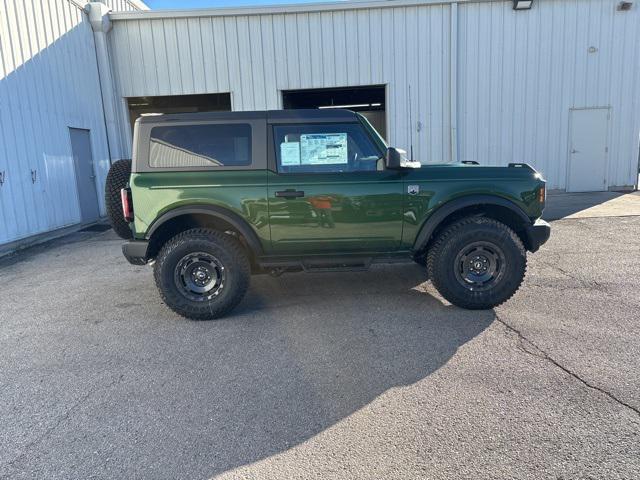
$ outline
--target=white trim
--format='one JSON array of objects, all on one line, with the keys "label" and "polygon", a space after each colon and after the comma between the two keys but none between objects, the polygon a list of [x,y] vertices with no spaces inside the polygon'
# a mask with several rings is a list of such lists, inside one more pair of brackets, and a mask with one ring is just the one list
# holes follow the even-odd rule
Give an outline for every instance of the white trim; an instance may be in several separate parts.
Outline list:
[{"label": "white trim", "polygon": [[167,18],[186,18],[219,16],[256,15],[286,13],[311,13],[327,11],[335,11],[356,10],[376,8],[386,8],[419,6],[442,5],[468,3],[503,2],[512,0],[349,0],[344,1],[298,4],[275,5],[260,7],[228,7],[216,8],[183,10],[147,10],[143,12],[111,12],[110,16],[112,20],[133,20]]}]

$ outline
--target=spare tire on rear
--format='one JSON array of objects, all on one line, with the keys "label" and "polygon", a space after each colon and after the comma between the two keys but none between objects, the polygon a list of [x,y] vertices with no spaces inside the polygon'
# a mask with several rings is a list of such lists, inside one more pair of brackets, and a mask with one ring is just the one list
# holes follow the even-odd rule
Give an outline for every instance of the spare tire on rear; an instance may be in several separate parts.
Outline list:
[{"label": "spare tire on rear", "polygon": [[108,219],[111,226],[118,236],[124,239],[130,239],[133,235],[128,222],[125,220],[122,208],[121,189],[126,187],[131,173],[131,160],[127,159],[115,161],[111,166],[106,179],[105,188],[105,202]]}]

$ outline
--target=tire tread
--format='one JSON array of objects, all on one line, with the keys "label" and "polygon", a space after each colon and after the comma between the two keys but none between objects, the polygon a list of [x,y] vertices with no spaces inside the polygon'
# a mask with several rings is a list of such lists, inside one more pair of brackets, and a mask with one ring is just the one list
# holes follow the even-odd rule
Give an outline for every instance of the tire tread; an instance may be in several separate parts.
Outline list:
[{"label": "tire tread", "polygon": [[[459,307],[473,310],[493,308],[509,300],[519,289],[525,276],[527,267],[526,250],[519,236],[509,227],[501,222],[487,217],[471,216],[457,221],[445,228],[435,239],[427,254],[427,273],[433,284],[440,294],[453,304]],[[522,271],[511,279],[510,285],[503,287],[507,294],[499,296],[494,292],[490,291],[473,293],[464,297],[458,295],[450,285],[438,264],[438,260],[442,258],[443,252],[447,244],[451,242],[461,231],[471,226],[489,227],[498,231],[514,244],[522,261]]]},{"label": "tire tread", "polygon": [[[228,234],[215,230],[204,228],[196,228],[181,232],[167,241],[161,249],[154,265],[154,279],[163,301],[170,309],[181,315],[194,320],[208,320],[222,317],[238,305],[244,296],[248,288],[250,279],[250,264],[243,247],[240,242]],[[232,258],[238,271],[238,282],[232,294],[224,303],[217,305],[213,308],[211,304],[207,302],[198,305],[185,299],[179,292],[168,289],[163,285],[163,267],[169,255],[177,248],[190,241],[202,241],[215,244],[216,247],[226,251]]]},{"label": "tire tread", "polygon": [[127,186],[131,172],[131,160],[124,159],[114,162],[111,166],[107,175],[105,186],[105,203],[107,215],[110,225],[118,236],[124,239],[130,239],[134,237],[129,224],[123,217],[121,198],[121,189]]}]

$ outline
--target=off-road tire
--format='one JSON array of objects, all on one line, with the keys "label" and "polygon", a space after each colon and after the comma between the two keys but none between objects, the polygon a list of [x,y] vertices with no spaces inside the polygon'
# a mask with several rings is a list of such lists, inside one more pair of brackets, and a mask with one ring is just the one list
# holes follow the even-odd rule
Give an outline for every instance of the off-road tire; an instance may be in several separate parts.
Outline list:
[{"label": "off-road tire", "polygon": [[[161,249],[154,266],[154,278],[162,298],[166,305],[177,313],[185,317],[196,320],[209,320],[221,317],[237,306],[244,296],[248,288],[250,279],[250,262],[241,243],[229,234],[209,229],[192,229],[183,232],[170,239]],[[226,277],[219,294],[212,298],[195,301],[187,297],[180,288],[176,279],[176,270],[185,257],[200,252],[217,259],[223,268]]]},{"label": "off-road tire", "polygon": [[[489,218],[476,216],[464,218],[450,225],[439,234],[427,254],[427,265],[428,275],[438,292],[447,300],[458,307],[475,310],[489,309],[501,304],[513,296],[522,283],[526,270],[526,251],[521,240],[515,232],[505,224]],[[483,291],[473,291],[474,284],[464,286],[461,280],[459,257],[467,247],[479,242],[486,242],[497,247],[503,254],[502,274]]]},{"label": "off-road tire", "polygon": [[122,207],[121,194],[121,189],[126,187],[131,173],[131,160],[124,159],[116,161],[112,164],[107,175],[105,185],[105,203],[108,219],[111,226],[118,236],[124,239],[131,239],[133,236],[129,223],[124,219]]}]

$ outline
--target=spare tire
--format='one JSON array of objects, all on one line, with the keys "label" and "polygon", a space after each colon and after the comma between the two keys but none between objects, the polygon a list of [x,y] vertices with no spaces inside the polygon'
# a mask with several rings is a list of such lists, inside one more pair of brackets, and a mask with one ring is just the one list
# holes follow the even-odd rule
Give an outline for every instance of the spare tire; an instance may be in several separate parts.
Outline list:
[{"label": "spare tire", "polygon": [[105,188],[105,202],[108,219],[111,226],[118,236],[124,239],[131,239],[133,236],[129,223],[125,220],[122,208],[121,189],[126,187],[131,173],[131,160],[127,159],[123,159],[113,163],[110,168],[106,179]]}]

